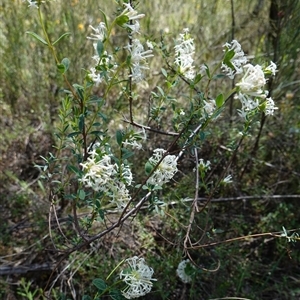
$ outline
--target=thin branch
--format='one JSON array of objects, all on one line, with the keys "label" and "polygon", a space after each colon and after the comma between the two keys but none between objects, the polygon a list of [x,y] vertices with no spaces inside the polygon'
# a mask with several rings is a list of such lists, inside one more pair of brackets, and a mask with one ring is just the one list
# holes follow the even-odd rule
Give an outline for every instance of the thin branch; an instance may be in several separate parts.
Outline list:
[{"label": "thin branch", "polygon": [[190,234],[194,220],[195,216],[195,212],[199,212],[197,202],[199,191],[199,180],[198,163],[199,165],[197,149],[194,149],[196,166],[196,175],[195,192],[195,196],[193,201],[190,215],[189,222],[187,230],[184,241],[184,247],[185,249],[188,248],[187,246],[188,242],[191,246]]},{"label": "thin branch", "polygon": [[124,119],[123,121],[127,123],[129,123],[129,124],[142,129],[163,135],[174,136],[178,136],[179,134],[179,133],[167,131],[162,131],[157,129],[151,128],[151,127],[136,123],[137,122],[131,121]]}]

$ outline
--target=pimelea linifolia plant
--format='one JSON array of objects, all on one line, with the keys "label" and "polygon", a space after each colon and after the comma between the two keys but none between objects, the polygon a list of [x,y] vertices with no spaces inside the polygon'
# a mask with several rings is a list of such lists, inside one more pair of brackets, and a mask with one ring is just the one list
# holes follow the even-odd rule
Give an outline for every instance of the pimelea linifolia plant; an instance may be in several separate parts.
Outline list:
[{"label": "pimelea linifolia plant", "polygon": [[[44,1],[36,1],[26,0],[27,5],[38,14],[43,37],[33,32],[26,32],[51,50],[58,71],[65,81],[64,95],[58,113],[59,123],[55,129],[57,140],[55,152],[44,158],[45,164],[39,167],[42,172],[49,194],[53,209],[62,196],[69,201],[72,208],[72,221],[74,225],[74,240],[65,240],[67,248],[65,258],[73,252],[79,250],[104,236],[122,225],[125,221],[138,213],[143,205],[155,201],[158,196],[162,201],[165,187],[173,181],[180,168],[179,161],[187,150],[194,155],[194,165],[193,172],[196,180],[195,189],[195,197],[190,209],[190,217],[186,221],[186,232],[182,245],[183,250],[189,257],[189,250],[196,246],[191,237],[195,215],[206,207],[199,208],[197,202],[200,180],[209,201],[217,189],[223,184],[230,184],[234,179],[228,172],[231,162],[230,160],[217,182],[207,184],[205,178],[212,165],[210,161],[199,157],[199,148],[205,137],[204,130],[212,123],[217,123],[231,96],[239,105],[237,112],[239,123],[244,125],[233,153],[233,158],[245,138],[250,132],[251,124],[257,114],[273,115],[277,108],[266,87],[268,76],[276,76],[276,63],[270,62],[263,66],[252,64],[244,53],[238,40],[224,43],[222,59],[211,69],[204,62],[200,65],[194,60],[197,46],[188,28],[177,34],[174,45],[168,46],[143,38],[140,21],[145,15],[138,11],[134,1],[119,2],[117,13],[110,23],[104,11],[98,11],[102,21],[97,24],[90,24],[90,33],[86,40],[94,50],[89,67],[81,83],[71,83],[68,79],[71,61],[62,54],[56,52],[55,45],[65,40],[70,33],[65,33],[54,41],[50,40],[45,26]],[[93,299],[98,299],[106,293],[115,298],[122,297],[129,299],[137,298],[150,292],[154,281],[154,271],[146,263],[144,259],[136,256],[122,260],[105,280],[97,278],[93,281],[98,291]],[[165,123],[163,129],[154,126],[144,125],[137,121],[134,101],[139,96],[140,86],[147,82],[150,75],[150,61],[155,59],[159,54],[165,58],[165,67],[158,70],[163,79],[163,85],[155,87],[151,93],[153,101],[150,111],[152,120],[161,120],[166,108],[173,113],[168,114],[170,125]],[[115,131],[114,138],[109,134],[111,130],[105,104],[111,92],[117,90],[128,102],[128,110],[120,129]],[[145,169],[145,178],[136,178],[131,159],[147,145],[151,144],[154,153],[138,167]],[[188,258],[178,264],[177,274],[184,283],[190,282],[195,273],[196,268]],[[225,77],[236,82],[234,88],[218,92],[209,90],[219,71]],[[106,228],[98,233],[93,230],[93,223],[105,220],[108,210],[114,210],[120,214],[116,222],[108,223]],[[150,142],[148,136],[149,132],[153,136],[169,136],[172,140],[165,149]],[[188,87],[189,94],[184,102],[172,96],[172,92],[182,84]],[[127,34],[127,43],[114,45],[112,35],[117,28]],[[77,212],[80,207],[89,211],[84,217],[79,217]],[[103,92],[101,96],[92,92],[100,86]],[[114,282],[110,283],[111,274],[120,273]],[[176,151],[172,150],[177,142],[181,148]],[[207,87],[201,90],[202,85]],[[122,268],[127,263],[127,268]]]}]

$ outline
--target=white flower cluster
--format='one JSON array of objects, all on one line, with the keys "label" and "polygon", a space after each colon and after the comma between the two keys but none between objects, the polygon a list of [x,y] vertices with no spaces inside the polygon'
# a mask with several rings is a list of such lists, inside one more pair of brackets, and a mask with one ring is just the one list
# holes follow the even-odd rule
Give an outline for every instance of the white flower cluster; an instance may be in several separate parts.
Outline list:
[{"label": "white flower cluster", "polygon": [[205,171],[205,172],[211,169],[210,167],[210,163],[211,164],[209,160],[206,161],[206,162],[201,158],[199,161],[198,166],[199,170]]},{"label": "white flower cluster", "polygon": [[266,73],[275,74],[276,69],[276,65],[271,61],[271,65],[264,69],[259,65],[245,64],[247,65],[243,66],[244,74],[241,80],[236,85],[238,88],[238,92],[236,96],[240,101],[242,105],[241,109],[237,111],[241,117],[246,119],[248,114],[248,113],[261,106],[266,115],[273,115],[275,109],[277,109],[272,98],[266,98],[269,92],[266,90],[264,88],[267,82],[265,75]]},{"label": "white flower cluster", "polygon": [[238,89],[235,98],[239,99],[242,105],[241,109],[237,111],[242,118],[247,119],[248,115],[258,107],[264,111],[266,115],[273,115],[275,109],[277,109],[272,98],[267,98],[268,92],[265,88],[267,81],[264,75],[275,75],[276,71],[276,64],[272,62],[265,68],[259,65],[255,65],[250,64],[245,56],[240,44],[234,39],[230,44],[228,43],[224,44],[225,52],[224,60],[222,64],[222,68],[231,79],[237,74],[243,74],[242,78],[236,85]]},{"label": "white flower cluster", "polygon": [[91,25],[88,27],[92,28],[93,31],[95,31],[95,33],[93,33],[92,32],[91,37],[87,37],[87,39],[96,40],[94,41],[99,41],[103,42],[106,37],[107,30],[106,26],[104,22],[100,22],[98,26],[95,28]]},{"label": "white flower cluster", "polygon": [[231,43],[227,43],[222,46],[225,47],[225,52],[227,53],[231,51],[235,52],[233,56],[230,60],[230,66],[229,66],[223,62],[222,64],[222,68],[229,78],[233,79],[235,75],[235,74],[239,74],[243,72],[243,68],[242,70],[243,65],[247,63],[247,59],[242,49],[240,44],[235,40],[234,39]]},{"label": "white flower cluster", "polygon": [[[126,16],[128,17],[128,22],[123,25],[124,27],[128,28],[131,32],[131,34],[138,33],[139,33],[140,25],[138,21],[140,19],[144,17],[146,15],[142,14],[138,14],[138,12],[129,4],[131,3],[124,3],[125,9],[122,13],[121,16],[125,15]],[[131,20],[132,24],[129,23]]]},{"label": "white flower cluster", "polygon": [[100,154],[101,150],[94,146],[89,152],[89,156],[86,161],[80,164],[84,173],[83,177],[79,181],[83,183],[85,187],[91,188],[97,192],[102,191],[106,195],[111,198],[111,202],[119,208],[124,208],[131,199],[129,192],[127,189],[126,185],[130,186],[132,183],[132,174],[129,166],[125,165],[118,166],[116,163],[112,163],[111,155],[109,155],[103,151]]},{"label": "white flower cluster", "polygon": [[[149,70],[147,59],[148,58],[153,56],[152,52],[153,46],[150,42],[147,42],[148,51],[146,50],[140,41],[136,37],[132,42],[125,47],[130,53],[130,58],[131,66],[130,64],[131,72],[131,77],[133,81],[137,83],[142,81],[144,78],[144,70]],[[139,33],[140,24],[139,24],[138,20],[144,17],[144,14],[140,14],[128,3],[124,3],[125,9],[120,16],[126,16],[129,20],[122,26],[129,29],[131,36],[136,33]]]},{"label": "white flower cluster", "polygon": [[193,64],[194,60],[193,57],[195,50],[194,42],[189,33],[189,28],[184,28],[183,33],[179,35],[179,39],[177,41],[178,44],[174,46],[175,52],[175,59],[174,63],[178,68],[178,72],[190,80],[193,80],[195,76],[195,72]]},{"label": "white flower cluster", "polygon": [[143,140],[144,142],[147,138],[146,132],[144,128],[141,131],[131,134],[129,138],[128,138],[123,142],[123,146],[126,147],[131,147],[134,149],[141,150],[142,148],[142,144],[137,141]]},{"label": "white flower cluster", "polygon": [[[93,57],[96,61],[96,66],[91,68],[88,75],[93,82],[98,85],[104,80],[109,80],[110,78],[109,73],[116,68],[116,64],[113,59],[112,55],[110,55],[104,50],[100,58],[97,49],[99,42],[104,42],[107,37],[107,32],[108,30],[104,22],[100,22],[96,28],[90,25],[90,26],[94,32],[88,39],[96,41],[93,45],[97,53]],[[146,59],[153,56],[152,52],[153,46],[150,42],[147,42],[148,51],[144,47],[139,40],[135,38],[131,43],[124,48],[130,52],[131,70],[131,75],[133,82],[141,82],[144,78],[143,71],[149,69]],[[124,3],[125,8],[121,14],[116,19],[118,25],[128,29],[132,38],[132,34],[139,33],[140,24],[138,20],[144,17],[144,14],[140,14],[132,7],[130,3]]]},{"label": "white flower cluster", "polygon": [[203,108],[205,113],[201,115],[205,118],[206,118],[206,114],[207,116],[211,116],[215,110],[216,108],[216,101],[213,99],[211,99],[207,101],[203,100],[204,104]]},{"label": "white flower cluster", "polygon": [[95,50],[96,54],[92,57],[95,61],[95,67],[91,67],[89,72],[88,75],[91,80],[97,85],[99,85],[105,79],[110,79],[109,73],[115,68],[116,68],[116,64],[114,63],[113,56],[108,54],[107,51],[103,51],[103,52],[100,58],[98,51],[97,53],[98,42],[100,41],[101,43],[105,40],[107,32],[107,30],[106,26],[104,22],[100,22],[98,26],[95,29],[94,27],[90,25],[90,28],[96,33],[92,33],[90,37],[87,37],[87,39],[94,40],[93,46]]},{"label": "white flower cluster", "polygon": [[147,184],[155,186],[156,185],[161,186],[171,180],[177,171],[178,171],[177,166],[177,159],[175,155],[166,155],[160,163],[159,162],[162,158],[166,151],[163,149],[159,149],[159,148],[154,150],[154,154],[153,155],[149,160],[150,165],[154,167],[159,163],[159,164],[156,169],[147,181]]},{"label": "white flower cluster", "polygon": [[145,295],[151,291],[152,285],[152,281],[156,281],[156,279],[152,278],[153,273],[154,273],[153,269],[146,265],[144,259],[136,256],[124,260],[129,264],[129,269],[122,270],[120,274],[120,279],[124,281],[127,285],[125,289],[121,292],[126,299],[132,299],[140,297]]},{"label": "white flower cluster", "polygon": [[144,79],[144,75],[143,71],[149,69],[147,61],[147,58],[155,56],[152,53],[152,49],[145,50],[144,47],[138,39],[134,39],[131,45],[127,45],[125,48],[130,52],[131,56],[131,76],[134,82],[139,82],[143,80]]},{"label": "white flower cluster", "polygon": [[182,281],[182,282],[186,283],[190,283],[192,281],[192,277],[191,274],[187,274],[192,272],[187,272],[188,268],[190,271],[194,271],[195,269],[194,265],[191,263],[189,259],[187,259],[182,261],[181,261],[178,266],[176,272],[178,276]]}]

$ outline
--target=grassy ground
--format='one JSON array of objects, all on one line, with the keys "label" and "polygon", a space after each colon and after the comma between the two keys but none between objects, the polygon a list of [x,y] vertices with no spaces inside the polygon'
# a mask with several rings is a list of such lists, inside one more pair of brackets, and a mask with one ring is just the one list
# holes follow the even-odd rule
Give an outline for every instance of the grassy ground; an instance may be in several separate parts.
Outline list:
[{"label": "grassy ground", "polygon": [[[126,256],[143,255],[154,270],[157,279],[151,293],[144,299],[223,299],[233,297],[249,299],[298,299],[300,295],[300,245],[272,236],[252,237],[230,242],[233,238],[266,232],[281,232],[283,226],[289,229],[299,228],[299,191],[300,165],[299,159],[300,131],[299,114],[300,108],[298,83],[299,73],[299,29],[300,5],[291,1],[206,1],[202,0],[176,1],[140,1],[139,11],[147,14],[141,24],[143,32],[149,39],[159,42],[163,34],[166,43],[172,43],[182,29],[188,27],[197,44],[196,63],[213,66],[222,53],[222,45],[234,37],[242,44],[245,52],[257,62],[267,59],[273,60],[280,66],[275,81],[269,83],[269,89],[279,108],[274,117],[258,120],[231,167],[234,182],[229,187],[219,190],[209,208],[195,219],[199,228],[207,228],[201,247],[190,251],[199,268],[199,272],[191,284],[183,284],[176,275],[176,268],[182,257],[182,239],[185,232],[183,225],[189,215],[190,201],[194,194],[191,157],[186,155],[180,163],[180,173],[163,198],[167,207],[150,212],[144,208],[135,219],[125,224],[120,232],[116,231],[80,251],[74,253],[55,268],[65,248],[73,244],[73,228],[68,216],[71,210],[68,202],[58,211],[59,227],[53,219],[49,223],[49,210],[52,214],[47,188],[42,183],[39,172],[33,165],[42,163],[40,156],[46,156],[56,142],[54,129],[58,122],[57,113],[61,99],[59,91],[63,85],[48,50],[27,36],[24,31],[38,31],[36,13],[20,0],[4,0],[0,6],[0,50],[1,60],[0,83],[0,154],[0,299],[43,299],[43,292],[52,288],[51,299],[81,299],[82,294],[95,292],[91,282],[96,277],[104,277]],[[57,47],[58,53],[72,61],[69,81],[78,82],[85,76],[81,68],[88,68],[92,51],[86,39],[90,33],[89,24],[97,24],[101,19],[99,7],[112,16],[116,8],[114,1],[68,1],[45,3],[48,30],[53,38],[69,30],[72,35]],[[239,131],[228,120],[236,121],[228,108],[218,125],[209,127],[210,135],[201,148],[202,158],[211,160],[214,166],[210,175],[211,180],[218,178],[230,156],[230,149]],[[147,113],[150,91],[162,80],[157,74],[163,62],[158,59],[152,61],[149,83],[142,87],[136,109],[145,113],[137,116],[137,121],[143,121]],[[113,135],[123,114],[127,112],[127,105],[113,93],[107,100],[107,115],[115,117],[110,127]],[[229,84],[225,79],[214,83],[217,90]],[[176,96],[183,104],[186,91],[184,87]],[[115,31],[114,41],[125,41],[126,37]],[[195,229],[191,236],[196,240],[203,231]],[[98,222],[94,229],[97,233],[106,225]],[[169,140],[163,139],[151,141],[163,146]],[[145,151],[134,163],[146,158],[150,152]],[[164,117],[162,126],[170,127],[168,116]],[[111,213],[107,222],[113,222],[118,217]],[[141,174],[143,170],[136,169],[136,173]],[[86,213],[83,208],[78,214]]]}]

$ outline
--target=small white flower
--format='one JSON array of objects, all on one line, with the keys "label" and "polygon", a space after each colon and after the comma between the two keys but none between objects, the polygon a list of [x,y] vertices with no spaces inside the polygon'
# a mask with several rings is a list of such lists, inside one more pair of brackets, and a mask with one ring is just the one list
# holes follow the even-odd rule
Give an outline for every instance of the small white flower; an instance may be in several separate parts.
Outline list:
[{"label": "small white flower", "polygon": [[272,98],[270,97],[271,98],[267,98],[265,104],[266,105],[265,108],[265,114],[268,115],[273,115],[275,110],[279,108],[277,107],[276,107],[274,102]]},{"label": "small white flower", "polygon": [[209,160],[208,160],[205,162],[202,158],[199,160],[198,167],[199,169],[205,171],[205,172],[211,169],[210,167],[210,163],[211,164]]},{"label": "small white flower", "polygon": [[27,6],[30,7],[38,8],[38,2],[36,1],[28,0],[24,0],[21,2],[23,2],[27,1],[29,5]]},{"label": "small white flower", "polygon": [[193,80],[195,76],[195,73],[193,63],[194,62],[193,55],[195,51],[195,48],[194,43],[192,38],[190,38],[189,31],[187,28],[182,31],[185,33],[180,34],[177,42],[178,44],[174,46],[175,52],[175,59],[174,64],[178,66],[178,72],[187,78],[191,80]]},{"label": "small white flower", "polygon": [[100,22],[98,26],[95,28],[91,25],[88,26],[91,28],[96,32],[91,34],[92,37],[87,37],[87,39],[96,40],[98,41],[99,40],[102,42],[105,38],[106,37],[106,33],[107,29],[104,22]]},{"label": "small white flower", "polygon": [[212,99],[208,101],[203,100],[204,104],[204,107],[203,108],[205,112],[208,116],[211,116],[213,113],[216,107],[216,103],[214,99]]},{"label": "small white flower", "polygon": [[[231,43],[227,43],[222,46],[226,48],[225,51],[226,53],[229,51],[234,51],[234,57],[230,59],[231,66],[229,66],[223,62],[221,67],[227,75],[229,78],[233,79],[236,74],[240,74],[243,70],[242,67],[247,63],[247,59],[242,49],[240,44],[235,40],[234,39]],[[225,58],[226,56],[226,54],[225,53]]]},{"label": "small white flower", "polygon": [[275,75],[277,71],[277,65],[273,62],[271,61],[269,66],[264,69],[266,70],[264,70],[266,74],[270,74],[274,76],[275,76]]},{"label": "small white flower", "polygon": [[239,93],[234,97],[238,99],[239,99],[242,105],[241,109],[237,109],[239,116],[246,120],[247,118],[248,113],[252,111],[258,107],[259,105],[259,100],[251,97],[245,94]]},{"label": "small white flower", "polygon": [[152,50],[153,50],[154,47],[153,46],[152,42],[148,40],[146,42],[148,48]]},{"label": "small white flower", "polygon": [[[94,85],[98,85],[104,81],[104,79],[108,79],[108,81],[111,77],[110,74],[117,66],[115,62],[114,61],[113,56],[107,54],[107,51],[104,51],[102,57],[101,55],[101,59],[98,54],[98,53],[92,57],[95,61],[96,66],[100,66],[101,67],[101,71],[97,71],[95,67],[90,68],[90,72],[88,74],[89,78],[96,84]],[[97,43],[94,43],[93,45],[96,52]]]},{"label": "small white flower", "polygon": [[123,142],[123,145],[124,147],[129,146],[133,148],[134,149],[141,150],[142,148],[142,144],[137,142],[140,140],[145,141],[146,141],[147,137],[145,129],[143,128],[142,130],[131,135],[130,136],[130,137]]},{"label": "small white flower", "polygon": [[153,284],[152,281],[156,281],[156,279],[152,278],[153,273],[154,273],[153,269],[146,265],[144,259],[134,256],[134,257],[126,259],[126,261],[129,265],[129,269],[122,270],[120,274],[120,279],[124,281],[128,285],[122,292],[123,296],[127,299],[132,299],[140,297],[145,295],[150,292]]},{"label": "small white flower", "polygon": [[222,181],[223,184],[227,184],[232,183],[232,177],[233,176],[229,175],[225,177]]},{"label": "small white flower", "polygon": [[124,3],[123,5],[126,7],[124,11],[123,11],[121,15],[126,15],[129,19],[130,20],[135,20],[143,18],[146,15],[142,14],[138,14],[138,12],[129,4],[131,3]]},{"label": "small white flower", "polygon": [[190,273],[189,275],[187,272],[187,268],[188,269],[193,272],[195,268],[193,264],[191,263],[189,259],[187,259],[182,261],[181,261],[178,266],[176,272],[178,276],[182,281],[182,282],[186,283],[190,283],[192,281],[192,277]]},{"label": "small white flower", "polygon": [[95,84],[97,86],[103,81],[99,73],[97,73],[97,71],[93,66],[91,69],[90,67],[90,72],[88,74],[89,77]]},{"label": "small white flower", "polygon": [[[177,166],[177,159],[175,155],[168,155],[164,157],[164,158],[157,167],[153,174],[151,176],[147,181],[147,184],[152,185],[156,185],[161,186],[171,180],[177,171],[178,171]],[[163,149],[155,149],[154,152],[153,156],[149,159],[149,163],[154,167],[156,166],[163,156],[166,151]]]},{"label": "small white flower", "polygon": [[242,68],[246,71],[243,77],[240,82],[235,85],[239,87],[239,92],[250,96],[256,97],[265,98],[268,93],[268,92],[263,90],[263,88],[266,83],[266,81],[264,73],[261,66],[259,65],[254,66],[251,64],[247,64]]}]

